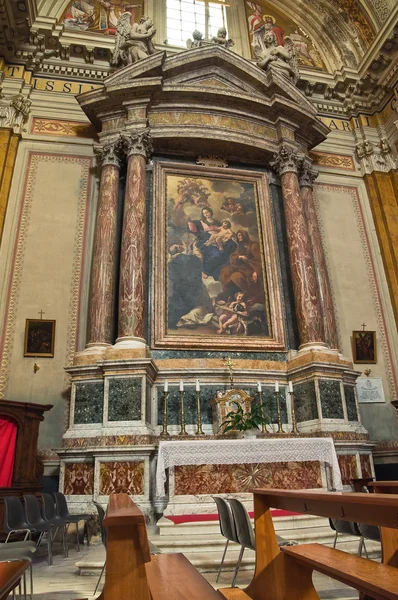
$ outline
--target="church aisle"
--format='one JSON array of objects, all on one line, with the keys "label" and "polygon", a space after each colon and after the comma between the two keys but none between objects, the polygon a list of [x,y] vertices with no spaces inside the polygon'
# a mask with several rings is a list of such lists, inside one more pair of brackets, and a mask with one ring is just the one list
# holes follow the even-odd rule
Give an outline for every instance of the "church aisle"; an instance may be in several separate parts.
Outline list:
[{"label": "church aisle", "polygon": [[[101,545],[96,545],[89,548],[83,547],[79,555],[71,545],[68,559],[64,559],[59,553],[55,554],[53,567],[48,567],[45,552],[40,550],[34,564],[34,600],[77,600],[83,597],[92,598],[99,573],[80,575],[76,563],[87,559],[94,562],[98,561],[101,565],[104,557],[104,551]],[[320,574],[315,574],[315,586],[322,600],[353,600],[359,598],[356,591]],[[229,585],[232,577],[232,572],[221,573],[219,583],[215,586],[216,573],[203,573],[207,580],[215,587],[225,587]],[[249,583],[254,572],[249,570],[240,572],[237,584],[243,588]],[[97,594],[97,598],[102,588],[102,584]]]}]

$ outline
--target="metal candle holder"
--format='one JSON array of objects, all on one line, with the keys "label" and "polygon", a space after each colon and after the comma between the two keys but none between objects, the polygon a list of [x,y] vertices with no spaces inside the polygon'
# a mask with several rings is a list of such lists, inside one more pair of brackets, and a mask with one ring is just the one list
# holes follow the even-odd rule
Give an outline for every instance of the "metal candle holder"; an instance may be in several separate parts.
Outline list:
[{"label": "metal candle holder", "polygon": [[180,436],[184,436],[188,435],[185,428],[185,422],[184,401],[184,391],[180,391],[180,414],[181,430],[179,434]]},{"label": "metal candle holder", "polygon": [[291,405],[292,425],[292,433],[297,434],[299,433],[297,426],[297,423],[295,413],[294,394],[294,392],[288,392],[290,393],[291,401]]},{"label": "metal candle holder", "polygon": [[280,401],[280,392],[275,392],[275,393],[277,404],[277,410],[278,424],[278,428],[277,433],[285,433],[285,431],[283,430],[281,418]]},{"label": "metal candle holder", "polygon": [[[265,418],[265,416],[263,402],[263,392],[261,391],[259,393],[259,397],[260,401],[261,413],[264,420]],[[266,425],[266,424],[264,421],[262,424],[262,432],[265,433],[267,432]]]},{"label": "metal candle holder", "polygon": [[197,420],[198,418],[196,435],[204,435],[204,433],[202,429],[201,415],[200,398],[200,391],[198,390],[196,391],[197,403]]},{"label": "metal candle holder", "polygon": [[169,435],[168,431],[167,430],[167,400],[169,392],[164,390],[163,395],[164,399],[163,416],[163,427],[162,431],[160,435],[164,437]]}]

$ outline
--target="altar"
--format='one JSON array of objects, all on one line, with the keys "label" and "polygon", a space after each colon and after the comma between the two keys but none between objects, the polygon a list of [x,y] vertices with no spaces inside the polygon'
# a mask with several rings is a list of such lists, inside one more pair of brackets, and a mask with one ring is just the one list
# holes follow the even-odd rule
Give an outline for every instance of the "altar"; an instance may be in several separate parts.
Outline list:
[{"label": "altar", "polygon": [[[268,439],[257,439],[161,441],[159,447],[156,474],[156,503],[163,506],[165,516],[182,514],[211,513],[215,511],[215,506],[212,498],[213,494],[232,494],[246,502],[250,502],[252,489],[258,487],[277,487],[293,489],[332,489],[340,492],[343,488],[341,475],[333,438],[296,438]],[[168,481],[168,495],[166,491]]]}]

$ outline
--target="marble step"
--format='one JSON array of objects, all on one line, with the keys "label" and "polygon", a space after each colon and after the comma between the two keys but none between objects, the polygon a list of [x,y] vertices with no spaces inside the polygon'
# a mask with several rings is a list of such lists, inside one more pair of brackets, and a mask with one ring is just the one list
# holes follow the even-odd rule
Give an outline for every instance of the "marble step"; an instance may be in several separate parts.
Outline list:
[{"label": "marble step", "polygon": [[[191,522],[175,524],[170,520],[163,516],[157,523],[160,536],[178,536],[206,535],[217,534],[220,532],[219,521],[209,521]],[[307,528],[313,528],[322,526],[329,527],[328,520],[324,518],[310,515],[300,515],[296,516],[278,517],[273,519],[275,530],[277,531]],[[253,518],[252,523],[254,524]]]}]

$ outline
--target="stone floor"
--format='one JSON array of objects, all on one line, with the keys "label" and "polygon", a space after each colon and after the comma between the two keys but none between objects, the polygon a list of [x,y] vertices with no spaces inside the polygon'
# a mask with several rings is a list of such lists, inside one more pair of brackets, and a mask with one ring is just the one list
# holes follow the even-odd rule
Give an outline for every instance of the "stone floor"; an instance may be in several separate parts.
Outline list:
[{"label": "stone floor", "polygon": [[[83,547],[79,555],[74,548],[70,546],[69,558],[65,560],[58,549],[54,546],[54,563],[53,567],[48,567],[44,548],[39,549],[35,558],[34,569],[34,600],[74,600],[86,598],[95,600],[93,594],[98,578],[96,573],[80,575],[76,563],[82,560],[88,560],[103,563],[105,552],[101,544],[89,548]],[[354,590],[320,574],[314,574],[314,583],[322,600],[349,600],[358,599],[358,593]],[[232,572],[227,572],[222,574],[217,586],[215,585],[216,573],[204,573],[205,578],[215,587],[229,587],[232,577]],[[248,570],[240,572],[237,583],[240,587],[244,587],[248,584],[252,577],[253,572]],[[96,596],[98,596],[102,588],[103,578]]]}]

